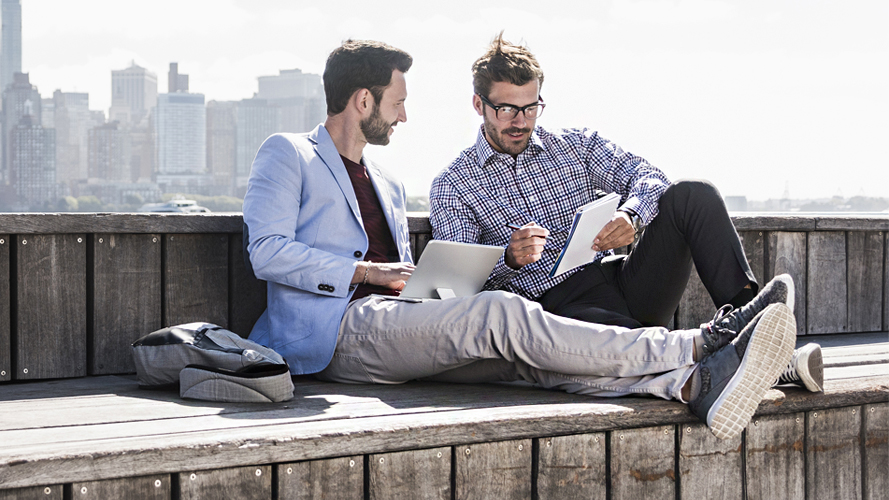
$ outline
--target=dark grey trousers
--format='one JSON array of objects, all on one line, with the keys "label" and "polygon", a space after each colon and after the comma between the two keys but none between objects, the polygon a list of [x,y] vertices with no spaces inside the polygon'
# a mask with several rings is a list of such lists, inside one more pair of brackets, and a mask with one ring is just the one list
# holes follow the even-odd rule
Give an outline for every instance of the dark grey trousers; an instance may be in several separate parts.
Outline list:
[{"label": "dark grey trousers", "polygon": [[753,295],[759,288],[719,191],[709,182],[697,180],[684,180],[672,184],[659,199],[659,213],[646,229],[629,255],[611,257],[590,265],[545,293],[539,300],[546,311],[562,316],[595,323],[618,325],[633,328],[641,326],[666,326],[672,318],[687,284],[693,263],[716,307],[729,303],[750,283]]}]

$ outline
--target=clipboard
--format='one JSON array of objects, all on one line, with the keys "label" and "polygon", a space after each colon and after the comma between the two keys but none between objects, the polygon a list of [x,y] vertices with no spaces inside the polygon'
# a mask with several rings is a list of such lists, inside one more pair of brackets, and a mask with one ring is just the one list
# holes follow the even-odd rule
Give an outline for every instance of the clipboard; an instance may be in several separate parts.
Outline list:
[{"label": "clipboard", "polygon": [[565,272],[593,261],[597,253],[592,248],[592,242],[601,230],[612,218],[620,200],[620,196],[614,192],[578,208],[575,213],[566,242],[558,258],[549,273],[550,278],[557,276]]}]

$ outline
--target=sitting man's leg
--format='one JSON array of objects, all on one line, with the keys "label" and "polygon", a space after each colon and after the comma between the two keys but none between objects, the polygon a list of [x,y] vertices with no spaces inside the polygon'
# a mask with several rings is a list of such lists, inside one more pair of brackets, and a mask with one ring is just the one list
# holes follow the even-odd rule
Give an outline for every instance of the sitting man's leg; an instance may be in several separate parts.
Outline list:
[{"label": "sitting man's leg", "polygon": [[[476,296],[417,304],[371,297],[350,305],[343,320],[336,353],[328,368],[318,375],[325,380],[358,383],[399,383],[414,379],[436,377],[464,382],[518,379],[572,392],[605,396],[645,393],[696,403],[695,412],[721,437],[728,437],[739,424],[743,428],[768,387],[759,388],[761,377],[776,379],[791,357],[794,329],[792,314],[785,309],[773,313],[757,327],[755,320],[731,345],[727,336],[718,339],[725,346],[699,364],[695,363],[695,339],[703,334],[700,329],[672,332],[660,327],[632,329],[592,324],[544,313],[540,305],[505,292],[487,292]],[[724,402],[741,405],[729,410]]]}]

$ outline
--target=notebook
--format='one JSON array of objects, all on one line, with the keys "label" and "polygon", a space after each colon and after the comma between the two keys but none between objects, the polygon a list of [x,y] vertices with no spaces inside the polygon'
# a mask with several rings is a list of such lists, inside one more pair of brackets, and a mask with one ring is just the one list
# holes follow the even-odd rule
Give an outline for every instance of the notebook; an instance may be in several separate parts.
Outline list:
[{"label": "notebook", "polygon": [[436,240],[432,240],[426,246],[412,275],[399,296],[407,299],[463,297],[476,294],[480,291],[504,251],[503,247]]},{"label": "notebook", "polygon": [[617,193],[611,193],[605,196],[578,208],[575,213],[569,232],[567,241],[554,265],[550,271],[549,276],[554,277],[574,268],[592,262],[597,252],[591,249],[593,241],[600,231],[612,218],[617,208],[620,197]]}]

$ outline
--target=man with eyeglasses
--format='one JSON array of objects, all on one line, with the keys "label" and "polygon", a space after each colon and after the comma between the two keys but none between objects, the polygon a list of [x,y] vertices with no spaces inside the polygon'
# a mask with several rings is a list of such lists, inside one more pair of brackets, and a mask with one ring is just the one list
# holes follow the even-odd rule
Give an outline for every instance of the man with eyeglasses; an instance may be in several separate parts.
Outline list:
[{"label": "man with eyeglasses", "polygon": [[[487,290],[506,290],[540,303],[547,312],[588,322],[633,328],[668,325],[681,299],[694,264],[716,307],[730,305],[718,310],[713,322],[719,323],[726,312],[744,305],[755,296],[759,287],[719,192],[710,182],[696,180],[671,183],[662,171],[589,129],[548,130],[535,124],[546,108],[540,92],[545,77],[533,54],[527,48],[504,41],[502,31],[472,67],[474,91],[473,107],[484,120],[474,145],[466,150],[434,179],[430,193],[430,218],[435,239],[503,246],[507,249],[484,286]],[[598,253],[593,263],[550,278],[550,273],[568,236],[575,209],[612,191],[622,198],[614,217],[589,244]],[[804,349],[795,370],[800,372],[809,390],[820,391],[820,348],[814,344]],[[613,250],[632,243],[639,233],[638,242],[628,256],[615,256]],[[762,292],[773,293],[768,286]]]}]

